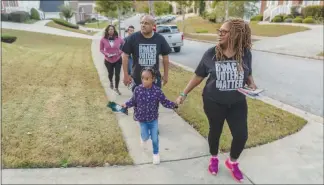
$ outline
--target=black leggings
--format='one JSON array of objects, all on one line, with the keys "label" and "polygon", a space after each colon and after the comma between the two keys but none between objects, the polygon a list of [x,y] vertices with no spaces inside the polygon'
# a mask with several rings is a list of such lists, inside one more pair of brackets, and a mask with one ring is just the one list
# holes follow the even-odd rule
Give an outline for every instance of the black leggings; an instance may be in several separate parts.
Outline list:
[{"label": "black leggings", "polygon": [[223,129],[224,121],[226,120],[229,126],[233,139],[231,144],[230,157],[233,159],[238,159],[240,155],[243,150],[248,137],[247,120],[247,115],[248,111],[247,104],[246,100],[238,102],[234,104],[229,105],[219,104],[203,97],[204,106],[204,110],[207,117],[209,121],[209,127],[210,125],[208,139],[210,151],[211,155],[217,155],[219,148],[219,140]]},{"label": "black leggings", "polygon": [[112,83],[113,77],[115,72],[115,88],[118,89],[120,78],[120,74],[122,63],[122,59],[120,58],[117,62],[113,63],[111,63],[105,60],[105,65],[108,71],[108,76],[110,83]]}]

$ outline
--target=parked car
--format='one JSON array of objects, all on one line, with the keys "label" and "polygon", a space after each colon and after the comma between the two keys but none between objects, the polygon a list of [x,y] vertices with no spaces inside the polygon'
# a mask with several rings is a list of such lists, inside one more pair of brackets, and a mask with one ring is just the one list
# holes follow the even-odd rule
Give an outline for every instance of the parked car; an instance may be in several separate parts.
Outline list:
[{"label": "parked car", "polygon": [[173,48],[175,52],[180,52],[181,48],[183,45],[183,41],[184,37],[182,32],[179,32],[179,30],[177,26],[175,25],[160,25],[156,26],[156,32],[161,34],[166,40],[171,48]]}]

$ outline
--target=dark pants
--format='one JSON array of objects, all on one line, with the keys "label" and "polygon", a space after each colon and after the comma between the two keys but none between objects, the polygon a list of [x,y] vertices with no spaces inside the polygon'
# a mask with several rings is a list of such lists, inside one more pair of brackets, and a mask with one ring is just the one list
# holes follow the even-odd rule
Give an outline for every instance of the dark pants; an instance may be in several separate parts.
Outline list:
[{"label": "dark pants", "polygon": [[217,155],[219,148],[219,140],[223,129],[224,121],[226,120],[229,126],[233,139],[231,145],[230,155],[232,159],[238,159],[240,155],[243,150],[248,137],[247,120],[248,109],[246,100],[238,102],[234,104],[229,105],[219,104],[208,99],[204,97],[203,99],[204,105],[204,110],[209,122],[209,127],[210,125],[208,139],[210,151],[211,155]]},{"label": "dark pants", "polygon": [[120,78],[120,74],[122,63],[122,59],[120,58],[117,62],[113,63],[111,63],[105,60],[105,65],[108,71],[108,76],[110,83],[112,83],[114,74],[115,74],[115,88],[118,89]]}]

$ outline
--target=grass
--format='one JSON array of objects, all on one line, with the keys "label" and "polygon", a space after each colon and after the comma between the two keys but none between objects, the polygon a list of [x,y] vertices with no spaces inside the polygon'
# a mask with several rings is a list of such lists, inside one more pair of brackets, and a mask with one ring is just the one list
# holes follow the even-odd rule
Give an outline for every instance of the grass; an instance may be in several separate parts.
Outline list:
[{"label": "grass", "polygon": [[[207,41],[216,43],[218,38],[218,36],[216,35],[206,35],[200,34],[202,35],[195,34],[185,33],[184,36],[184,38],[189,38],[203,41]],[[252,39],[252,43],[253,42],[257,41],[257,39]]]},{"label": "grass", "polygon": [[322,52],[317,55],[319,56],[324,56],[324,52]]},{"label": "grass", "polygon": [[[268,143],[294,133],[298,131],[306,124],[306,120],[301,118],[258,100],[254,100],[248,99],[249,112],[248,117],[248,125],[249,137],[245,148],[247,148]],[[190,93],[185,102],[178,110],[178,114],[197,130],[202,136],[206,137],[208,136],[209,126],[208,121],[204,113],[203,108],[202,96],[201,93],[206,82],[204,81]],[[174,100],[178,97],[180,91],[181,93],[193,75],[194,74],[176,66],[170,64],[169,77],[169,82],[163,89],[166,95],[169,99]],[[225,124],[223,133],[220,140],[220,150],[223,152],[229,152],[232,137],[229,131],[227,124]]]},{"label": "grass", "polygon": [[86,166],[102,166],[106,163],[119,165],[132,164],[132,160],[128,154],[127,148],[115,116],[106,106],[108,100],[102,87],[92,60],[91,49],[91,40],[22,31],[2,29],[3,34],[17,36],[17,41],[12,44],[2,43],[2,139],[2,167],[7,168],[63,167]]},{"label": "grass", "polygon": [[52,21],[49,22],[45,25],[51,27],[64,30],[78,33],[89,35],[93,35],[97,33],[98,32],[87,32],[83,30],[70,28],[56,23]]},{"label": "grass", "polygon": [[[279,25],[259,25],[259,24],[255,22],[251,22],[250,25],[252,31],[252,35],[259,36],[276,37],[292,33],[309,30],[309,28],[301,26]],[[210,33],[216,33],[217,29],[221,27],[221,24],[217,23],[213,23],[206,20],[201,17],[191,17],[185,20],[185,33],[195,33],[199,32],[202,28]],[[178,27],[182,32],[182,21],[178,21],[180,22],[177,22]]]},{"label": "grass", "polygon": [[33,24],[39,21],[39,20],[32,19],[28,19],[23,23],[28,24]]},{"label": "grass", "polygon": [[92,28],[102,29],[107,27],[110,23],[109,21],[99,21],[99,25],[98,27],[98,22],[89,23],[84,25],[85,27]]}]

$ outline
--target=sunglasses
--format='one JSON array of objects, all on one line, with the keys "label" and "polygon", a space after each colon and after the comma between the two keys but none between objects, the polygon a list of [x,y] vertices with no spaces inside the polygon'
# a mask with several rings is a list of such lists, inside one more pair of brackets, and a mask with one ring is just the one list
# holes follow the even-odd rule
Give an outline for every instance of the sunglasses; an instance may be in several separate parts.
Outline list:
[{"label": "sunglasses", "polygon": [[221,35],[225,35],[230,32],[226,30],[217,29],[217,34]]}]

